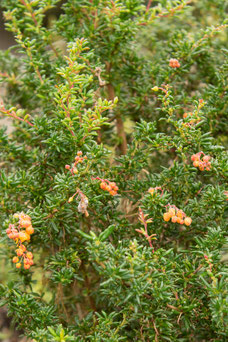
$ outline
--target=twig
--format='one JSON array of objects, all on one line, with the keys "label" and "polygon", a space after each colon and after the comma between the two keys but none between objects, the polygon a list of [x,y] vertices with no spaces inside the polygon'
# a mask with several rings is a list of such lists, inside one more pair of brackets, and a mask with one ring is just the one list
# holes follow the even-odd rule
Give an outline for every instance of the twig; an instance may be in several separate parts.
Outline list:
[{"label": "twig", "polygon": [[0,112],[6,115],[14,118],[21,121],[25,122],[29,125],[33,127],[35,126],[29,121],[18,116],[17,115],[15,111],[11,111],[11,112],[4,107],[3,103],[0,103]]}]

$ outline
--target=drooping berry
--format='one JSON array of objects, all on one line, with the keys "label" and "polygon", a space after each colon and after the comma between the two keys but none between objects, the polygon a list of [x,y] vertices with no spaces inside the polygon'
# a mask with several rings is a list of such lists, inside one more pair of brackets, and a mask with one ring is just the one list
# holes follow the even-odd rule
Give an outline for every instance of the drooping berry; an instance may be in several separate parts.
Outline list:
[{"label": "drooping berry", "polygon": [[193,163],[194,168],[195,167],[198,167],[199,165],[199,161],[197,160],[196,159]]},{"label": "drooping berry", "polygon": [[31,224],[30,226],[26,228],[26,233],[28,233],[30,235],[34,233],[34,229]]},{"label": "drooping berry", "polygon": [[184,220],[184,224],[188,226],[190,226],[192,222],[192,219],[190,217],[186,217]]},{"label": "drooping berry", "polygon": [[30,240],[30,235],[28,233],[24,232],[20,232],[19,234],[19,238],[21,241],[22,242]]},{"label": "drooping berry", "polygon": [[33,254],[31,252],[27,252],[26,255],[27,258],[29,259],[33,259]]},{"label": "drooping berry", "polygon": [[169,208],[168,214],[169,213],[171,217],[175,215],[176,212],[174,208]]},{"label": "drooping berry", "polygon": [[183,214],[182,210],[178,210],[177,213],[177,217],[181,218],[182,219],[183,218]]},{"label": "drooping berry", "polygon": [[167,212],[163,214],[163,217],[164,221],[168,222],[169,221],[171,217],[170,213],[167,213]]},{"label": "drooping berry", "polygon": [[171,220],[172,220],[173,223],[176,223],[178,218],[176,217],[178,216],[173,216]]},{"label": "drooping berry", "polygon": [[13,256],[12,262],[14,263],[18,263],[19,259],[19,258],[15,256],[14,258]]},{"label": "drooping berry", "polygon": [[106,190],[107,184],[105,182],[101,182],[100,185],[100,187],[102,190]]},{"label": "drooping berry", "polygon": [[107,185],[106,188],[106,189],[109,193],[112,189],[110,185]]},{"label": "drooping berry", "polygon": [[17,257],[18,255],[19,257],[23,255],[23,250],[20,248],[16,250]]},{"label": "drooping berry", "polygon": [[31,225],[31,221],[29,220],[28,220],[22,219],[24,220],[20,220],[20,222],[19,222],[21,227],[24,228],[26,228],[30,226]]},{"label": "drooping berry", "polygon": [[28,270],[29,268],[30,270],[30,264],[24,264],[24,269]]}]

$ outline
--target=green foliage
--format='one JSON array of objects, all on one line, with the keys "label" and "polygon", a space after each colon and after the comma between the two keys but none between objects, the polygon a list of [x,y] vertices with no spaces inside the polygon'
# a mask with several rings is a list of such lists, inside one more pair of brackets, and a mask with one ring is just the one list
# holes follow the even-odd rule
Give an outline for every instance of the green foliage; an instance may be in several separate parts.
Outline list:
[{"label": "green foliage", "polygon": [[[17,222],[13,214],[23,212],[30,215],[35,232],[28,247],[34,255],[34,264],[29,270],[13,268],[1,286],[1,305],[6,305],[9,313],[27,336],[38,342],[48,341],[227,341],[227,264],[222,259],[222,252],[226,245],[227,189],[227,84],[226,1],[146,1],[68,0],[63,2],[60,16],[47,27],[43,24],[47,10],[56,8],[58,1],[2,0],[7,29],[13,32],[17,45],[9,51],[0,53],[0,81],[6,89],[6,95],[0,105],[0,113],[11,118],[14,129],[9,135],[4,128],[0,130],[1,154],[0,192],[1,198],[1,258],[7,266],[15,253],[15,243],[6,236],[8,225]],[[180,209],[193,220],[189,226],[164,220],[163,215],[171,205]],[[210,168],[201,170],[194,166],[191,157],[201,151],[210,158]],[[109,186],[109,182],[117,184],[117,194],[112,194],[101,186],[102,182]],[[168,64],[171,58],[177,59],[181,67],[173,68]]]}]

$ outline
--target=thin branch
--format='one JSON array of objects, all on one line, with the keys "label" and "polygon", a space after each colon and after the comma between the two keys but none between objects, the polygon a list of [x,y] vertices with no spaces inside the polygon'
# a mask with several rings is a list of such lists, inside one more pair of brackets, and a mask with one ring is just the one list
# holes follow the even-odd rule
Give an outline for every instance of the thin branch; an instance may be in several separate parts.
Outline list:
[{"label": "thin branch", "polygon": [[4,114],[5,115],[12,117],[15,119],[25,122],[32,127],[34,127],[34,124],[33,124],[29,121],[18,116],[17,115],[15,111],[11,111],[11,112],[4,107],[3,103],[0,103],[0,112]]}]

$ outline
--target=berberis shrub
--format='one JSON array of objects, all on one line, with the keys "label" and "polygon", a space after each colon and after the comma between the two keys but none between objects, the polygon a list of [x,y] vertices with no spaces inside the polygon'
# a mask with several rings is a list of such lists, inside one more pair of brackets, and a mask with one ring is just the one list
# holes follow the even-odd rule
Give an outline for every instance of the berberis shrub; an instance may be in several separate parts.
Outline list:
[{"label": "berberis shrub", "polygon": [[[0,55],[1,81],[7,92],[0,106],[1,115],[9,117],[15,129],[10,134],[1,128],[1,251],[5,276],[0,289],[2,305],[6,305],[9,314],[26,336],[38,341],[227,341],[227,299],[226,264],[223,254],[226,245],[227,165],[226,145],[227,81],[226,1],[214,0],[188,1],[92,0],[67,0],[60,3],[56,0],[1,0],[6,28],[14,34],[17,45]],[[55,6],[58,10],[54,18],[48,14]]]}]

